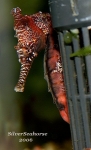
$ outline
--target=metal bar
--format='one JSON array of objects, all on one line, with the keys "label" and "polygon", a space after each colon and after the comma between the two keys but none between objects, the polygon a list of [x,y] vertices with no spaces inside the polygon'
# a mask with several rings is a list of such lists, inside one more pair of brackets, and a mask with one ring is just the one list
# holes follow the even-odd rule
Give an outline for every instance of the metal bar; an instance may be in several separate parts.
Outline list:
[{"label": "metal bar", "polygon": [[[88,79],[89,83],[88,81],[90,92],[91,95],[91,55],[87,56],[86,56],[85,60],[86,58],[86,63],[87,71]],[[85,28],[82,28],[83,37],[84,45],[85,46],[91,45],[90,44],[90,42],[88,30],[85,26]],[[91,100],[91,97],[90,98]]]},{"label": "metal bar", "polygon": [[[81,127],[80,121],[80,117],[78,105],[78,99],[76,97],[76,86],[77,86],[75,82],[74,84],[74,75],[75,77],[74,72],[74,66],[73,61],[69,60],[70,56],[69,50],[67,46],[66,48],[68,49],[66,49],[67,55],[67,62],[69,65],[68,64],[69,75],[70,79],[69,77],[70,83],[70,84],[72,96],[73,111],[74,115],[76,128],[77,136],[77,138],[75,142],[74,140],[74,144],[76,141],[77,146],[78,144],[78,149],[81,150],[83,146],[83,142],[82,141],[83,139],[81,133],[82,128]],[[73,131],[74,129],[74,125],[72,125],[73,127]]]},{"label": "metal bar", "polygon": [[[84,83],[83,79],[84,81],[82,71],[81,62],[80,58],[75,58],[76,67],[77,71],[78,82],[79,90],[80,101],[82,116],[84,129],[84,133],[86,142],[86,147],[90,147],[91,145],[90,138],[89,129],[90,131],[89,126],[88,116],[87,109],[87,105],[86,100],[84,96]],[[73,41],[74,47],[74,51],[78,50],[79,48],[79,44],[77,40],[78,39],[74,39]]]},{"label": "metal bar", "polygon": [[[78,117],[80,117],[78,109],[78,100],[76,98],[77,93],[76,92],[76,84],[74,80],[74,64],[72,60],[68,60],[70,59],[71,48],[70,46],[65,46],[65,48],[61,47],[61,51],[64,59],[64,53],[66,53],[65,59],[67,60],[65,62],[63,59],[64,67],[65,66],[67,65],[68,75],[69,78],[67,78],[67,74],[65,74],[67,81],[66,79],[66,84],[68,85],[70,84],[71,95],[70,95],[68,90],[67,92],[69,101],[70,112],[71,122],[71,128],[73,144],[75,148],[76,149],[81,150],[83,147],[82,141],[81,140],[82,138],[80,133],[81,129],[80,122],[80,118]],[[60,42],[62,39],[62,35],[60,32],[59,36],[60,34]],[[60,43],[62,47],[62,43],[64,42]],[[70,96],[71,98],[70,100],[69,98]],[[67,68],[63,67],[65,68],[65,69]]]}]

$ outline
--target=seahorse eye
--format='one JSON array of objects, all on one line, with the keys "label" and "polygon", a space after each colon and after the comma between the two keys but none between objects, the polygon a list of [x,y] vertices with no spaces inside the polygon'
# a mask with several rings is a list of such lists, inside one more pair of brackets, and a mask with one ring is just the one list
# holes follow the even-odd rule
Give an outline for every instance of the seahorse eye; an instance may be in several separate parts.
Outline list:
[{"label": "seahorse eye", "polygon": [[16,13],[21,12],[21,10],[18,6],[17,8],[13,8],[13,12]]},{"label": "seahorse eye", "polygon": [[18,6],[17,8],[13,8],[11,11],[11,13],[14,17],[16,14],[20,14],[21,12],[21,10]]}]

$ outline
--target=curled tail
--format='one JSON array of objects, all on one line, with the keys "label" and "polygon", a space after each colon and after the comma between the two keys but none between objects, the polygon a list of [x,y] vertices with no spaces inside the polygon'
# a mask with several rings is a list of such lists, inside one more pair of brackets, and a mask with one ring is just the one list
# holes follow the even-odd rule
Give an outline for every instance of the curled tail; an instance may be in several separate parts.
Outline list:
[{"label": "curled tail", "polygon": [[45,77],[48,83],[49,89],[49,90],[52,94],[54,101],[56,104],[59,110],[60,114],[65,121],[69,123],[69,119],[68,106],[67,102],[66,91],[64,83],[63,71],[61,58],[60,54],[59,49],[55,44],[54,35],[52,34],[51,33],[48,37],[48,42],[47,40],[48,44],[47,49],[45,55],[45,61],[44,65],[45,71]]}]

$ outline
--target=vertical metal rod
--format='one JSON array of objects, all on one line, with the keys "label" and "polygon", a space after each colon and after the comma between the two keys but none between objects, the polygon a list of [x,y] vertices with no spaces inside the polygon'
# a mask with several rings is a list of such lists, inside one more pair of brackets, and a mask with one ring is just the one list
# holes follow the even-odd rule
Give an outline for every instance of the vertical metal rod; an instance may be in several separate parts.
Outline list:
[{"label": "vertical metal rod", "polygon": [[[91,55],[87,56],[86,56],[85,60],[86,58],[86,65],[88,78],[89,83],[88,81],[90,93],[91,95]],[[90,42],[88,30],[85,26],[83,29],[82,27],[83,38],[84,46],[86,46],[90,45]],[[91,99],[91,98],[90,97],[90,99]]]},{"label": "vertical metal rod", "polygon": [[[90,139],[89,129],[90,131],[89,127],[88,116],[87,105],[86,100],[84,96],[84,86],[83,75],[82,71],[81,62],[80,58],[75,58],[75,61],[76,65],[75,63],[77,71],[78,82],[79,90],[80,102],[82,114],[83,123],[84,129],[85,138],[86,142],[86,147],[90,147],[91,144]],[[79,45],[77,39],[74,39],[73,41],[74,47],[74,51],[78,50],[79,49]]]},{"label": "vertical metal rod", "polygon": [[[63,41],[63,37],[61,33],[59,33],[60,38],[59,42],[61,47],[60,50],[61,50],[61,54],[63,55],[63,59],[64,57],[66,58],[64,59],[63,60],[64,68],[65,69],[67,69],[66,71],[68,71],[68,77],[70,78],[67,78],[67,73],[66,75],[65,73],[66,78],[66,82],[67,86],[68,87],[70,83],[70,88],[71,94],[69,94],[69,92],[67,91],[69,102],[68,101],[70,109],[71,114],[70,112],[71,122],[71,127],[72,137],[74,148],[77,150],[81,150],[83,147],[81,140],[80,127],[79,114],[78,107],[78,103],[76,95],[77,95],[76,90],[76,86],[74,80],[74,66],[73,61],[69,60],[70,58],[71,48],[70,46],[66,46],[64,49],[64,45],[62,41]],[[66,64],[68,66],[65,68]],[[66,73],[65,70],[63,71]],[[65,55],[66,52],[66,57]],[[66,89],[68,90],[68,88]]]}]

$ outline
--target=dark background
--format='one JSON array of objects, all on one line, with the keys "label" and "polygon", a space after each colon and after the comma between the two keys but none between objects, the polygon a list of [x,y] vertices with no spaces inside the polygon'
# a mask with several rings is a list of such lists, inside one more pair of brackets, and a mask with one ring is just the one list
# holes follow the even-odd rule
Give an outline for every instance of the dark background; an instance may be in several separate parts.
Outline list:
[{"label": "dark background", "polygon": [[[70,132],[70,128],[68,124],[62,120],[57,108],[53,101],[51,94],[48,92],[48,88],[46,80],[44,78],[44,70],[43,65],[44,49],[35,60],[33,64],[30,72],[28,76],[26,84],[24,93],[17,93],[13,90],[18,80],[20,68],[20,63],[19,65],[17,54],[14,48],[14,47],[17,43],[17,39],[13,37],[15,33],[13,29],[13,18],[10,12],[11,12],[12,8],[19,7],[22,9],[22,13],[25,14],[30,15],[39,11],[45,12],[49,12],[48,4],[47,0],[12,0],[0,0],[0,150],[23,150],[27,147],[30,149],[36,150],[42,150],[41,146],[42,147],[44,146],[44,150],[63,150],[68,149],[66,150],[72,149],[71,147]],[[19,143],[19,138],[21,138],[17,136],[13,136],[9,137],[7,132],[13,132],[11,131],[18,132],[27,132],[29,133],[34,131],[39,133],[43,132],[44,133],[48,133],[48,136],[44,137],[33,137],[33,142],[23,142]],[[46,146],[45,145],[47,144],[51,145],[51,149]],[[31,138],[29,137],[20,137],[23,139],[24,138]],[[37,145],[41,147],[38,149]]]}]

